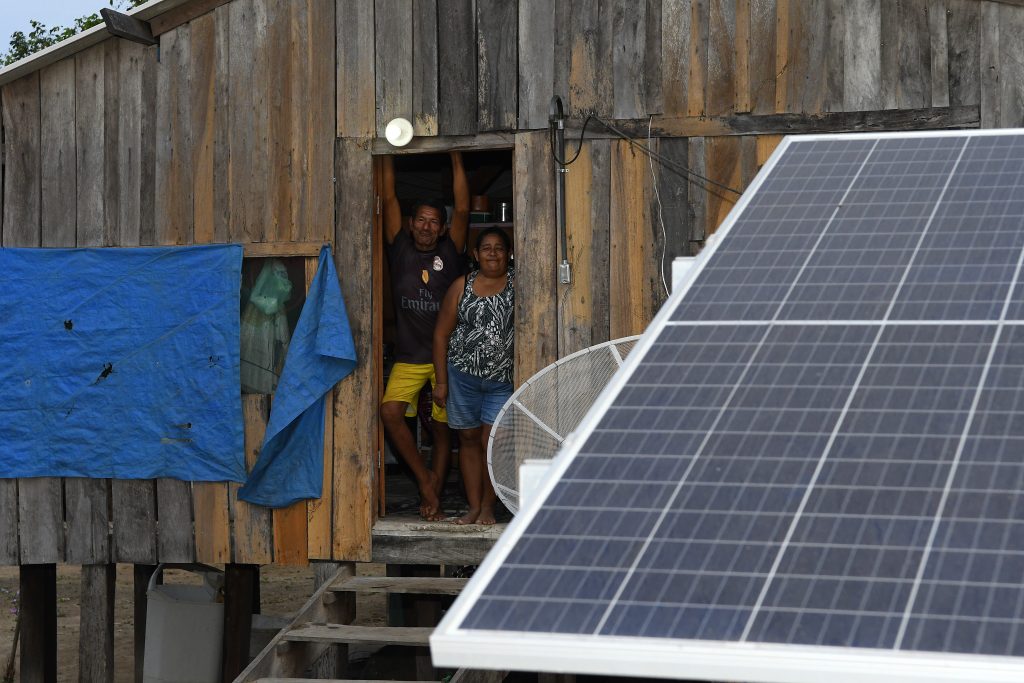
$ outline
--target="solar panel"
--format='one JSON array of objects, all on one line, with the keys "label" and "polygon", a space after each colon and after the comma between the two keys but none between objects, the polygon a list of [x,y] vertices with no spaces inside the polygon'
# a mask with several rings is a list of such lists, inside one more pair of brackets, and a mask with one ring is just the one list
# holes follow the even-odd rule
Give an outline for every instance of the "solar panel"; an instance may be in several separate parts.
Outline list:
[{"label": "solar panel", "polygon": [[719,242],[705,250],[686,289],[673,295],[553,467],[554,474],[535,504],[521,512],[432,637],[433,658],[441,665],[746,681],[845,681],[1024,680],[1024,227],[1024,133],[1016,130],[786,138],[720,230]]}]

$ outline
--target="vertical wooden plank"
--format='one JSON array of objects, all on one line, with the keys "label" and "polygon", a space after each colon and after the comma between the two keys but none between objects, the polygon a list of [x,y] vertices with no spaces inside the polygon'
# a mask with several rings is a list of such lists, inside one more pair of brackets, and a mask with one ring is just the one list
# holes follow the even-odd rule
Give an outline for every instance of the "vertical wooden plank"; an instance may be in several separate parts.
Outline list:
[{"label": "vertical wooden plank", "polygon": [[[214,68],[213,141],[212,201],[213,205],[213,241],[217,243],[227,242],[229,238],[231,217],[230,212],[229,158],[230,132],[230,59],[231,55],[230,32],[230,6],[222,5],[214,11]],[[334,74],[327,74],[328,78],[321,83],[329,83]]]},{"label": "vertical wooden plank", "polygon": [[113,108],[117,113],[119,125],[116,147],[117,165],[119,169],[119,199],[117,207],[117,233],[114,241],[121,246],[136,246],[140,244],[141,202],[141,190],[142,170],[141,164],[142,88],[143,62],[148,54],[142,45],[125,40],[115,41],[120,51],[118,70],[119,96],[116,104]]},{"label": "vertical wooden plank", "polygon": [[374,519],[373,498],[375,462],[377,456],[377,402],[366,398],[376,395],[377,360],[374,351],[379,340],[374,335],[373,291],[374,205],[372,159],[367,140],[337,140],[335,163],[336,183],[335,244],[346,246],[335,250],[334,255],[356,348],[358,364],[354,372],[336,387],[333,414],[334,437],[333,512],[333,559],[351,561],[369,561],[371,554],[371,533]]},{"label": "vertical wooden plank", "polygon": [[76,72],[76,94],[75,98],[77,169],[77,237],[82,246],[101,246],[104,242],[104,234],[107,218],[105,211],[105,179],[104,92],[104,43],[75,54]]},{"label": "vertical wooden plank", "polygon": [[880,109],[893,109],[897,107],[897,96],[899,76],[899,36],[900,32],[899,17],[899,1],[888,0],[880,3],[880,64],[881,74],[879,82],[880,94]]},{"label": "vertical wooden plank", "polygon": [[648,116],[664,112],[664,100],[662,72],[662,32],[661,21],[663,0],[646,0],[643,81],[643,88],[645,100],[645,112]]},{"label": "vertical wooden plank", "polygon": [[784,136],[780,135],[763,135],[757,136],[756,151],[756,161],[758,168],[763,166],[781,141]]},{"label": "vertical wooden plank", "polygon": [[40,204],[41,222],[41,246],[74,246],[77,216],[76,192],[77,182],[75,135],[75,58],[63,60],[40,71],[40,99],[41,129],[48,132],[41,137],[41,191],[46,200]]},{"label": "vertical wooden plank", "polygon": [[1000,10],[1000,38],[999,42],[1000,60],[1000,113],[999,126],[1004,127],[1018,127],[1024,124],[1024,59],[1024,7],[1001,5]]},{"label": "vertical wooden plank", "polygon": [[103,174],[104,184],[103,201],[105,221],[102,232],[103,236],[101,244],[105,246],[116,246],[120,230],[119,224],[120,178],[121,170],[119,164],[117,141],[119,137],[120,121],[118,103],[120,99],[120,84],[119,71],[120,53],[119,44],[121,40],[114,38],[102,43],[104,51],[103,84],[103,135],[104,139],[103,154]]},{"label": "vertical wooden plank", "polygon": [[749,112],[751,108],[750,58],[751,0],[736,0],[735,9],[735,73],[734,92],[735,112]]},{"label": "vertical wooden plank", "polygon": [[156,180],[157,78],[157,45],[143,48],[146,56],[141,65],[142,73],[140,77],[142,90],[140,133],[141,137],[140,160],[141,169],[140,190],[140,209],[139,242],[143,245],[151,245],[156,243]]},{"label": "vertical wooden plank", "polygon": [[928,0],[899,0],[897,12],[899,31],[897,96],[896,105],[900,109],[931,107],[931,45],[929,27]]},{"label": "vertical wooden plank", "polygon": [[515,130],[517,122],[517,90],[518,2],[511,0],[476,0],[477,44],[477,58],[478,66],[477,81],[478,131]]},{"label": "vertical wooden plank", "polygon": [[949,53],[946,4],[944,0],[929,0],[928,11],[930,52],[931,98],[931,107],[948,107],[950,102],[949,73],[948,55]]},{"label": "vertical wooden plank", "polygon": [[557,240],[554,203],[553,170],[550,161],[550,148],[547,132],[516,134],[514,157],[514,205],[515,219],[514,250],[517,262],[515,373],[517,385],[556,359],[558,350],[557,330],[550,323],[551,311],[557,310],[556,294],[557,280],[556,266]]},{"label": "vertical wooden plank", "polygon": [[332,89],[322,84],[331,84],[335,70],[335,53],[320,48],[335,40],[335,4],[318,0],[306,0],[309,7],[307,41],[300,47],[306,51],[306,92],[310,94],[306,103],[297,98],[294,104],[305,114],[304,163],[307,176],[296,178],[297,188],[302,197],[302,217],[295,219],[299,229],[297,236],[303,240],[330,240],[334,233],[334,141],[335,95]]},{"label": "vertical wooden plank", "polygon": [[[412,103],[413,49],[412,25],[413,15],[411,0],[374,0],[375,12],[374,16],[376,41],[376,100],[377,104],[376,135],[382,138],[388,122],[397,117],[413,119]],[[469,36],[462,36],[462,40],[469,40]]]},{"label": "vertical wooden plank", "polygon": [[[689,202],[691,193],[696,192],[688,181],[674,174],[662,171],[657,179],[660,202],[660,218],[665,227],[665,252],[663,268],[663,276],[671,288],[672,276],[672,261],[675,257],[692,255],[693,248],[690,243]],[[688,166],[688,140],[684,138],[664,138],[659,141],[659,154],[682,166]]]},{"label": "vertical wooden plank", "polygon": [[[156,183],[155,223],[156,243],[163,245],[186,244],[192,242],[193,200],[190,91],[190,32],[187,24],[160,36],[160,61],[157,66]],[[195,549],[192,510],[192,492],[190,482],[164,478],[156,481],[157,519],[157,553],[159,562],[190,562],[195,560]]]},{"label": "vertical wooden plank", "polygon": [[845,14],[846,0],[827,0],[826,11],[827,15],[826,22],[827,31],[825,61],[825,89],[823,105],[824,110],[832,112],[843,111],[845,67],[845,47],[846,25]]},{"label": "vertical wooden plank", "polygon": [[189,110],[192,141],[192,207],[194,231],[194,240],[197,244],[214,242],[214,154],[215,106],[216,38],[214,13],[207,13],[193,20],[190,24],[189,76],[190,82],[188,95],[191,100]]},{"label": "vertical wooden plank", "polygon": [[687,105],[687,114],[691,116],[706,116],[706,98],[705,100],[709,56],[710,0],[691,0],[690,51]]},{"label": "vertical wooden plank", "polygon": [[[439,70],[438,93],[438,133],[442,135],[462,135],[477,133],[477,67],[476,44],[472,37],[476,37],[476,24],[473,0],[438,0],[438,54]],[[458,35],[459,39],[449,39]]]},{"label": "vertical wooden plank", "polygon": [[947,0],[947,31],[948,35],[947,58],[949,73],[949,106],[958,106],[978,104],[980,99],[981,61],[981,38],[980,33],[982,4],[974,0]]},{"label": "vertical wooden plank", "polygon": [[[215,237],[214,196],[214,145],[217,53],[216,42],[216,21],[213,13],[207,13],[190,22],[188,61],[189,90],[181,95],[189,100],[188,110],[191,141],[191,158],[186,161],[191,169],[193,242],[197,244],[211,243]],[[196,561],[212,564],[230,562],[231,549],[227,483],[222,482],[193,482],[192,497]]]},{"label": "vertical wooden plank", "polygon": [[191,244],[193,233],[193,193],[191,119],[190,106],[190,34],[188,24],[161,35],[161,58],[158,65],[156,175],[156,229],[158,241],[163,245]]},{"label": "vertical wooden plank", "polygon": [[844,73],[844,109],[850,111],[873,110],[881,108],[880,83],[882,74],[881,67],[881,23],[880,0],[851,0],[847,3],[845,16],[846,26],[844,49],[845,54]]},{"label": "vertical wooden plank", "polygon": [[646,5],[643,1],[627,0],[613,0],[612,61],[614,107],[613,118],[637,118],[646,116],[644,82],[644,59],[646,52]]},{"label": "vertical wooden plank", "polygon": [[[120,196],[117,207],[118,225],[117,243],[123,246],[133,246],[153,242],[153,201],[155,165],[155,84],[156,50],[123,40],[117,42],[120,52],[118,69],[120,86],[117,107],[119,126],[116,146],[119,171]],[[154,564],[157,559],[157,539],[155,482],[151,480],[115,480],[111,481],[112,562]]]},{"label": "vertical wooden plank", "polygon": [[303,137],[302,130],[306,118],[293,106],[301,97],[297,78],[303,71],[290,47],[292,43],[292,24],[297,21],[296,9],[305,9],[304,2],[268,3],[267,40],[261,54],[265,52],[268,63],[276,65],[266,74],[268,115],[268,166],[266,200],[267,210],[264,237],[268,242],[292,241],[293,205],[302,200],[302,192],[297,190],[296,176],[304,175],[296,148],[299,139]]},{"label": "vertical wooden plank", "polygon": [[790,10],[791,0],[777,0],[776,11],[775,71],[776,75],[775,104],[775,112],[786,112],[789,86],[789,78],[788,73],[791,67],[789,63],[790,27]]},{"label": "vertical wooden plank", "polygon": [[[331,518],[333,507],[333,491],[332,487],[333,469],[333,411],[329,408],[325,413],[325,435],[323,461],[323,485],[321,498],[307,501],[305,505],[307,536],[307,550],[305,554],[309,559],[330,559],[332,555]],[[307,257],[305,264],[306,285],[307,293],[315,276],[318,265],[318,257]],[[330,408],[333,404],[333,391],[329,391],[325,399],[326,405]]]},{"label": "vertical wooden plank", "polygon": [[710,0],[709,26],[708,63],[706,90],[706,113],[710,116],[721,116],[735,111],[737,79],[735,58],[737,49],[736,8],[736,0]]},{"label": "vertical wooden plank", "polygon": [[581,117],[591,113],[609,117],[612,113],[613,87],[613,70],[607,67],[611,62],[611,16],[608,6],[597,0],[571,0],[569,11],[573,19],[570,25],[573,29],[569,39],[568,94],[570,116]]},{"label": "vertical wooden plank", "polygon": [[750,72],[749,81],[751,90],[749,100],[751,113],[762,114],[775,112],[776,82],[777,78],[776,63],[776,33],[777,29],[776,0],[749,0],[750,7],[749,16],[749,54]]},{"label": "vertical wooden plank", "polygon": [[[237,0],[229,4],[229,74],[228,119],[229,134],[227,143],[229,240],[245,242],[257,242],[262,240],[263,231],[262,214],[254,201],[259,194],[259,202],[264,201],[263,188],[255,172],[256,158],[266,149],[258,143],[263,140],[262,131],[258,130],[257,97],[254,91],[265,74],[256,74],[256,9],[253,0]],[[254,184],[260,192],[254,191]]]},{"label": "vertical wooden plank", "polygon": [[2,86],[4,142],[4,196],[9,199],[4,203],[3,230],[3,246],[40,246],[40,206],[41,184],[40,129],[40,84],[38,71]]},{"label": "vertical wooden plank", "polygon": [[655,259],[659,251],[651,214],[651,199],[650,171],[647,157],[636,150],[626,141],[616,141],[612,147],[610,221],[610,334],[612,339],[641,333],[652,318],[658,302],[664,295]]},{"label": "vertical wooden plank", "polygon": [[[548,113],[554,79],[555,19],[555,0],[535,0],[518,4],[518,73],[519,107],[518,128],[522,130],[546,128],[548,124]],[[555,93],[565,98],[569,93]]]},{"label": "vertical wooden plank", "polygon": [[[233,545],[232,562],[246,564],[268,564],[273,561],[272,550],[272,528],[271,511],[267,508],[252,505],[237,499],[237,492],[240,487],[238,483],[229,483],[228,488],[230,505],[234,522],[233,529]],[[245,457],[247,472],[251,471],[257,460],[262,446],[268,419],[268,397],[260,394],[244,394],[242,398],[245,446]]]},{"label": "vertical wooden plank", "polygon": [[413,26],[413,74],[412,85],[413,89],[412,106],[414,130],[415,134],[424,136],[437,135],[438,129],[438,15],[437,0],[417,0],[413,6],[414,17]]},{"label": "vertical wooden plank", "polygon": [[[701,250],[708,235],[707,188],[701,181],[691,180],[689,187],[689,219],[691,251],[695,254]],[[700,137],[696,137],[688,139],[688,162],[687,167],[696,175],[707,177],[706,150],[706,138]],[[788,0],[779,0],[783,2]]]},{"label": "vertical wooden plank", "polygon": [[[7,201],[4,206],[3,245],[7,247],[35,247],[41,244],[41,139],[40,82],[37,72],[4,86],[2,91],[5,141],[4,193],[7,198],[18,197],[19,201]],[[25,564],[41,564],[62,561],[64,557],[64,540],[61,480],[56,478],[33,478],[4,482],[0,507],[5,511],[3,516],[11,522],[17,519],[18,530],[6,526],[2,533],[7,536],[2,545],[9,551],[17,547],[20,534],[20,563]],[[12,515],[15,504],[18,512]]]},{"label": "vertical wooden plank", "polygon": [[786,111],[791,112],[817,113],[823,110],[825,97],[826,69],[822,67],[827,63],[828,28],[826,24],[827,14],[827,0],[803,0],[790,4],[787,70],[785,74],[787,85]]},{"label": "vertical wooden plank", "polygon": [[553,26],[553,39],[552,54],[553,62],[552,71],[551,94],[557,94],[561,96],[567,112],[573,111],[572,95],[569,84],[569,78],[571,66],[571,48],[574,37],[578,29],[577,21],[572,14],[572,4],[570,0],[566,2],[554,2],[552,14]]},{"label": "vertical wooden plank", "polygon": [[79,659],[79,680],[100,683],[113,683],[115,671],[114,648],[114,619],[116,564],[86,564],[81,567],[81,582],[78,661]]},{"label": "vertical wooden plank", "polygon": [[[371,136],[376,129],[375,101],[374,3],[363,0],[337,0],[336,24],[337,38],[336,100],[337,106],[337,136],[342,137],[358,137]],[[457,43],[466,41],[450,41]]]},{"label": "vertical wooden plank", "polygon": [[249,182],[246,188],[245,200],[250,204],[250,222],[246,226],[246,234],[253,242],[267,241],[272,203],[268,200],[268,193],[271,186],[271,144],[270,119],[272,72],[278,70],[278,65],[272,65],[270,10],[281,5],[274,0],[252,0],[254,32],[252,38],[254,44],[252,89],[250,93],[254,120],[253,151]]},{"label": "vertical wooden plank", "polygon": [[689,0],[662,0],[662,71],[664,111],[665,115],[683,115],[687,113],[687,98],[689,89],[691,22],[692,13]]},{"label": "vertical wooden plank", "polygon": [[1000,44],[1003,39],[1000,23],[1000,7],[997,3],[987,2],[982,4],[980,24],[981,48],[980,111],[982,128],[998,127],[1002,124],[1001,108],[1001,84]]},{"label": "vertical wooden plank", "polygon": [[[733,136],[707,138],[707,177],[721,184],[738,189],[742,188],[741,138]],[[739,196],[717,185],[712,185],[707,189],[708,232],[714,232],[732,209]]]},{"label": "vertical wooden plank", "polygon": [[558,358],[593,345],[593,325],[594,303],[591,294],[593,284],[592,259],[592,241],[599,228],[594,226],[591,199],[594,195],[593,188],[593,166],[591,152],[594,142],[584,143],[579,156],[566,173],[566,210],[567,258],[572,270],[572,281],[570,285],[558,284]]}]

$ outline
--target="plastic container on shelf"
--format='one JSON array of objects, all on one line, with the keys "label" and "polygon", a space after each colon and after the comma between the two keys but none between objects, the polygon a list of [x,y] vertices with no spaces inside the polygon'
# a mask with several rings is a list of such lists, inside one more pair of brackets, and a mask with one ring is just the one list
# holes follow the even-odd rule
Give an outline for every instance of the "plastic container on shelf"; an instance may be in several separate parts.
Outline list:
[{"label": "plastic container on shelf", "polygon": [[[221,678],[224,607],[222,598],[223,572],[202,564],[170,565],[160,564],[154,572],[147,589],[147,605],[143,676],[144,683],[218,683]],[[160,579],[166,567],[194,572],[203,575],[203,585],[160,584]]]}]

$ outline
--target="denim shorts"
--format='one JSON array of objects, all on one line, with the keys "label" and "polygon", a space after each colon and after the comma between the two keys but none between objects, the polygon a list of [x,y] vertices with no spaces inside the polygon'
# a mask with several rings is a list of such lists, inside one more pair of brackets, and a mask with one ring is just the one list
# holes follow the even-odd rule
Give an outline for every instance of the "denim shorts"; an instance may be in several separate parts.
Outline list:
[{"label": "denim shorts", "polygon": [[469,429],[478,427],[482,424],[492,425],[499,412],[513,392],[513,384],[481,378],[461,371],[448,363],[448,393],[446,407],[449,427],[453,429]]}]

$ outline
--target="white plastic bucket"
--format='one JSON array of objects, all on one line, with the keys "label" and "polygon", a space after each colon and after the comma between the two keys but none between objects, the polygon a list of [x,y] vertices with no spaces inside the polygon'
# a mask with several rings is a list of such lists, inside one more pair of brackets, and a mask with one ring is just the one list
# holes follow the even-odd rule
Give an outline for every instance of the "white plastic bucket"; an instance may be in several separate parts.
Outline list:
[{"label": "white plastic bucket", "polygon": [[160,564],[154,572],[147,589],[146,633],[143,672],[143,683],[218,683],[221,679],[223,626],[223,603],[218,601],[218,595],[223,582],[222,572],[206,565],[168,565],[202,574],[205,580],[202,585],[166,585],[158,583],[166,565]]}]

